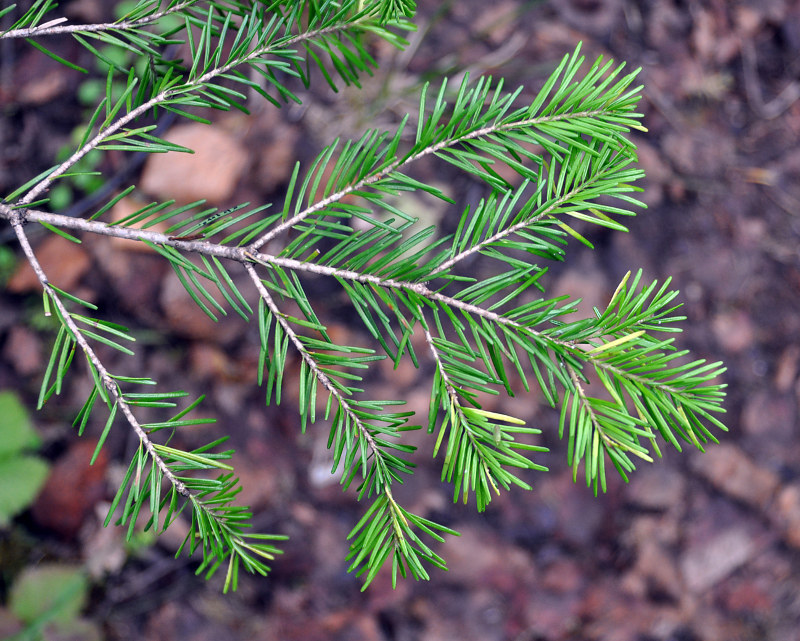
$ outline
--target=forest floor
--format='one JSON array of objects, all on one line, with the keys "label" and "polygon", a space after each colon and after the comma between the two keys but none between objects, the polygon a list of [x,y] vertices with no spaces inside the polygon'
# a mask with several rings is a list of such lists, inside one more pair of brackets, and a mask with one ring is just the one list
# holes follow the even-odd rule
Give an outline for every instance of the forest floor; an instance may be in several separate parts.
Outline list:
[{"label": "forest floor", "polygon": [[[44,265],[58,266],[59,285],[98,304],[108,317],[139,329],[141,338],[130,371],[145,371],[165,386],[207,396],[204,408],[232,433],[244,503],[254,506],[259,530],[291,535],[269,579],[245,577],[236,595],[220,595],[221,576],[206,582],[194,576],[195,563],[174,555],[175,538],[124,545],[122,531],[101,528],[109,493],[135,443],[126,435],[112,436],[98,465],[85,467],[95,442],[75,436],[70,424],[86,395],[86,383],[74,384],[33,418],[54,468],[36,504],[0,532],[1,596],[17,574],[44,561],[80,564],[95,578],[82,616],[99,638],[318,641],[562,641],[570,639],[617,641],[800,641],[800,428],[800,3],[784,0],[762,2],[587,0],[548,2],[458,0],[420,9],[418,34],[405,54],[376,48],[381,68],[363,89],[331,93],[319,82],[301,107],[254,109],[253,115],[223,114],[211,128],[176,123],[171,135],[189,140],[198,153],[189,160],[153,157],[142,166],[102,166],[108,174],[122,173],[151,198],[210,198],[216,205],[279,202],[296,159],[307,162],[336,136],[357,137],[367,126],[390,127],[415,106],[422,83],[448,75],[489,73],[532,96],[560,59],[581,41],[587,60],[603,55],[642,69],[644,123],[649,131],[634,135],[643,168],[646,210],[629,222],[630,233],[587,231],[596,251],[570,244],[571,259],[548,273],[548,292],[584,298],[584,311],[605,303],[626,271],[642,269],[647,279],[673,278],[689,320],[677,342],[698,356],[727,364],[727,432],[704,453],[664,451],[664,458],[636,471],[629,484],[611,478],[608,493],[595,498],[582,482],[575,483],[555,431],[558,415],[533,393],[496,409],[521,416],[542,430],[549,472],[531,473],[532,491],[515,490],[498,497],[484,513],[451,502],[451,490],[439,482],[439,462],[425,459],[399,498],[414,511],[426,513],[462,533],[440,548],[450,571],[432,573],[430,582],[402,581],[395,591],[384,574],[363,594],[359,579],[346,572],[347,535],[364,509],[330,477],[325,430],[318,426],[301,435],[291,396],[298,374],[290,372],[283,406],[264,407],[263,391],[256,388],[258,332],[230,316],[215,326],[192,303],[166,264],[151,253],[89,237],[80,247],[39,235],[36,251]],[[72,97],[86,82],[22,43],[0,52],[0,194],[6,194],[51,164],[87,111]],[[34,406],[53,334],[32,320],[41,296],[30,272],[20,265],[0,291],[0,389],[12,389]],[[430,381],[412,366],[378,368],[368,385],[378,398],[403,398],[424,417]],[[363,341],[346,317],[342,300],[320,288],[332,328],[344,343]],[[402,203],[428,222],[446,227],[453,211],[435,202],[412,198]],[[72,22],[103,19],[102,1],[62,2]],[[443,188],[473,201],[481,196],[476,183],[442,174]],[[87,62],[84,52],[66,39],[56,49]],[[85,201],[66,194],[65,207],[78,214]],[[7,610],[0,607],[0,632],[14,629]]]}]

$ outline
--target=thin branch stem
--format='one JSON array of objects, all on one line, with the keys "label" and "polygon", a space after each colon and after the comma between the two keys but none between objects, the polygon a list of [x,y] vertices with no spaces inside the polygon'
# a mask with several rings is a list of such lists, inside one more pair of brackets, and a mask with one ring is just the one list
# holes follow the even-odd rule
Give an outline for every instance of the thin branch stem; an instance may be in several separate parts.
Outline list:
[{"label": "thin branch stem", "polygon": [[609,447],[617,443],[605,433],[588,399],[575,369],[571,365],[566,365],[569,376],[574,386],[575,391],[590,417],[594,431],[598,432],[606,445]]},{"label": "thin branch stem", "polygon": [[466,258],[479,252],[486,247],[512,235],[518,231],[522,230],[550,216],[553,211],[568,202],[584,190],[605,177],[605,172],[597,172],[579,186],[555,200],[546,208],[534,217],[525,219],[511,226],[496,233],[490,237],[478,242],[444,262],[430,274],[432,278],[438,276]]},{"label": "thin branch stem", "polygon": [[385,473],[385,464],[382,453],[369,430],[341,392],[324,372],[322,372],[313,357],[299,339],[296,333],[276,304],[270,293],[264,285],[256,270],[251,262],[245,262],[244,266],[254,285],[275,319],[279,323],[306,364],[323,387],[332,395],[343,410],[350,418],[367,443],[375,458],[376,463],[380,464]]},{"label": "thin branch stem", "polygon": [[434,339],[428,327],[424,325],[424,335],[432,355],[436,364],[436,367],[442,377],[443,382],[452,403],[460,410],[458,395],[450,380],[441,360],[440,354],[434,343]]},{"label": "thin branch stem", "polygon": [[[136,29],[153,23],[165,16],[181,11],[200,0],[187,0],[177,5],[133,21],[121,21],[109,23],[66,25],[61,24],[50,26],[54,21],[50,21],[41,25],[29,28],[10,30],[4,33],[0,33],[0,39],[11,38],[25,38],[75,33],[84,33],[108,31],[122,31]],[[63,18],[58,20],[67,20]]]},{"label": "thin branch stem", "polygon": [[[451,297],[432,290],[423,283],[382,278],[376,275],[366,274],[351,270],[340,269],[253,251],[249,248],[226,246],[204,241],[181,241],[159,232],[113,226],[97,221],[93,221],[33,210],[25,210],[25,221],[44,222],[55,226],[109,236],[134,240],[144,240],[156,244],[172,246],[182,250],[236,261],[242,263],[253,261],[269,266],[275,266],[297,271],[374,285],[381,287],[411,291],[421,296],[485,318],[490,321],[519,328],[523,326],[496,313]],[[8,218],[17,211],[6,205],[0,204],[0,216]],[[550,338],[554,343],[561,344],[557,339]]]},{"label": "thin branch stem", "polygon": [[331,26],[290,37],[254,50],[247,55],[211,70],[193,81],[166,89],[99,132],[94,138],[73,154],[46,177],[34,186],[18,202],[23,205],[33,202],[40,195],[60,176],[87,154],[101,144],[103,140],[151,109],[165,102],[174,96],[202,87],[213,79],[260,56],[267,55],[275,51],[284,51],[295,44],[321,36],[361,26],[359,22],[342,22]]},{"label": "thin branch stem", "polygon": [[[470,422],[464,414],[458,394],[446,371],[439,352],[434,343],[434,339],[428,328],[424,326],[424,333],[426,341],[433,356],[436,366],[456,414],[460,417],[462,427],[466,433],[475,453],[477,454],[482,466],[485,477],[490,481],[494,489],[497,489],[485,455],[481,448],[477,447],[474,434],[469,428]],[[455,421],[451,421],[451,429],[456,429]]]},{"label": "thin branch stem", "polygon": [[183,497],[191,495],[184,484],[176,477],[155,449],[145,430],[137,420],[112,377],[88,342],[75,322],[58,294],[50,285],[41,265],[36,257],[25,233],[21,221],[12,219],[11,222],[27,260],[32,267],[46,294],[54,303],[60,312],[60,316],[72,336],[96,370],[106,390],[120,408],[142,444],[161,472]]}]

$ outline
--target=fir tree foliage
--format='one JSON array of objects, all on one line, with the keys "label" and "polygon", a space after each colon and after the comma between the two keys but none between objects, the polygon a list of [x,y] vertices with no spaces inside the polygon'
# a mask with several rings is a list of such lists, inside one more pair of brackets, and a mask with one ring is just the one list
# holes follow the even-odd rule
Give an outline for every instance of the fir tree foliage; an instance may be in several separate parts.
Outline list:
[{"label": "fir tree foliage", "polygon": [[[297,88],[321,80],[334,88],[360,84],[375,68],[370,48],[377,38],[402,48],[416,5],[408,0],[182,0],[140,0],[113,24],[77,25],[59,17],[54,0],[37,0],[24,12],[12,5],[1,11],[17,17],[1,38],[21,38],[74,71],[85,70],[48,49],[48,39],[70,36],[108,65],[106,91],[94,110],[72,155],[4,197],[0,208],[42,284],[44,313],[55,317],[59,327],[42,383],[39,407],[61,391],[78,355],[94,384],[74,423],[81,434],[94,416],[105,417],[95,457],[112,429],[132,428],[139,442],[105,520],[126,527],[129,537],[144,514],[149,528],[162,532],[182,514],[190,524],[182,549],[200,556],[199,574],[225,568],[225,590],[236,587],[240,570],[266,575],[283,536],[251,533],[249,509],[234,503],[239,487],[223,437],[190,452],[170,443],[174,434],[207,421],[191,417],[202,398],[187,401],[183,391],[160,391],[152,378],[110,372],[99,355],[101,345],[130,355],[134,340],[126,328],[103,319],[101,309],[51,284],[27,238],[35,222],[73,241],[87,232],[138,240],[165,257],[197,305],[213,319],[232,311],[256,326],[260,340],[258,379],[267,403],[297,403],[299,429],[328,429],[333,472],[367,507],[350,534],[350,566],[368,585],[384,565],[396,575],[427,578],[430,567],[447,567],[434,544],[457,532],[400,506],[392,491],[414,471],[414,448],[403,441],[405,431],[419,429],[400,399],[369,399],[359,385],[378,359],[433,363],[427,426],[431,449],[456,500],[473,500],[480,511],[501,491],[529,487],[530,470],[542,470],[536,429],[515,417],[482,408],[486,395],[513,395],[515,386],[538,389],[559,413],[558,434],[568,442],[569,463],[595,492],[605,490],[610,466],[626,480],[638,461],[652,462],[663,443],[703,448],[721,428],[723,365],[693,358],[672,344],[683,318],[671,283],[644,282],[641,272],[626,275],[607,305],[588,318],[575,319],[576,300],[545,295],[546,262],[564,260],[570,243],[591,243],[579,232],[590,224],[626,232],[623,220],[644,205],[635,198],[641,176],[629,131],[641,127],[635,73],[602,58],[586,68],[579,48],[564,58],[532,100],[487,76],[422,88],[418,113],[406,116],[393,131],[366,130],[358,139],[332,141],[306,168],[296,164],[282,204],[242,204],[224,211],[202,204],[151,203],[116,223],[108,221],[108,210],[136,188],[131,184],[85,218],[72,218],[48,210],[47,188],[75,173],[76,163],[92,149],[164,153],[189,151],[158,136],[156,121],[165,111],[206,123],[197,108],[245,111],[256,95],[279,107],[298,98]],[[343,291],[374,345],[339,345],[327,331],[304,284],[322,278]],[[430,155],[486,185],[485,198],[461,210],[442,190],[409,174],[415,162]],[[452,235],[424,227],[396,205],[399,193],[417,191],[445,200],[457,224]],[[300,361],[300,396],[287,400],[283,379],[289,358]],[[102,53],[112,46],[147,64],[123,66]],[[141,407],[162,409],[163,419],[145,424],[138,416]],[[231,276],[245,272],[254,288],[244,292]],[[170,224],[165,234],[152,229],[158,223]],[[474,278],[480,264],[489,277]]]}]

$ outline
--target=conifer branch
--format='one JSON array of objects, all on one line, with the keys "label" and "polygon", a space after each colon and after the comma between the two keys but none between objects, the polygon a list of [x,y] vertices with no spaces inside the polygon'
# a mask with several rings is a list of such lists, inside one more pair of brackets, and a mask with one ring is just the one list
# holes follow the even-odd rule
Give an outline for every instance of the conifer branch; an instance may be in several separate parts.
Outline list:
[{"label": "conifer branch", "polygon": [[[90,140],[36,184],[17,202],[22,205],[29,204],[47,190],[54,180],[61,176],[72,167],[91,150],[101,148],[102,144],[127,125],[145,114],[177,97],[193,93],[210,84],[212,80],[223,77],[236,68],[271,55],[294,58],[291,48],[299,44],[348,30],[356,30],[364,28],[368,25],[342,18],[341,22],[321,28],[272,42],[262,44],[245,55],[213,68],[197,78],[177,85],[173,80],[167,88],[133,110],[104,127]],[[169,145],[161,151],[189,151],[174,145]],[[248,24],[240,25],[240,30],[244,31]],[[270,35],[277,32],[276,25]]]},{"label": "conifer branch", "polygon": [[[604,115],[603,111],[598,110],[589,112],[558,114],[481,128],[458,137],[441,141],[402,158],[396,159],[387,166],[379,168],[362,179],[315,203],[277,226],[252,244],[252,249],[256,250],[287,230],[292,228],[314,213],[323,211],[328,207],[344,198],[391,176],[395,172],[416,161],[451,147],[483,137],[489,137],[494,134],[565,121],[572,121],[582,118],[594,118]],[[467,256],[481,250],[479,245],[445,263],[436,271],[443,272]],[[545,212],[538,215],[537,220],[545,217],[562,203],[556,202]],[[493,239],[488,239],[482,244],[488,244],[506,235],[513,234],[516,229],[511,229]],[[578,189],[563,196],[562,202],[567,202],[578,192]],[[519,223],[518,228],[524,228],[527,223]],[[598,180],[602,177],[597,175],[592,180]]]},{"label": "conifer branch", "polygon": [[[95,457],[120,411],[140,442],[108,513],[133,534],[141,509],[151,511],[147,527],[163,531],[187,508],[192,518],[181,550],[201,553],[199,571],[210,575],[227,562],[224,590],[237,586],[239,569],[266,575],[280,536],[247,533],[250,511],[233,503],[239,488],[221,438],[191,451],[158,440],[158,432],[209,422],[190,415],[202,398],[165,420],[140,424],[135,407],[171,408],[184,392],[130,393],[128,386],[156,384],[149,377],[113,375],[98,357],[95,342],[129,355],[127,328],[69,310],[92,305],[50,284],[32,248],[25,227],[35,223],[78,243],[68,231],[124,238],[144,243],[167,260],[196,304],[214,320],[229,308],[256,325],[260,340],[258,383],[266,389],[266,403],[280,402],[290,352],[300,359],[299,424],[327,423],[333,474],[371,504],[350,533],[350,566],[368,586],[386,563],[393,575],[428,579],[427,567],[445,567],[444,559],[421,538],[439,542],[455,531],[404,509],[392,491],[412,472],[414,448],[402,442],[413,413],[397,409],[403,401],[367,398],[359,384],[376,360],[408,358],[419,367],[412,335],[421,333],[434,367],[427,429],[443,453],[442,478],[453,485],[454,500],[474,498],[481,511],[500,491],[529,486],[522,471],[546,469],[532,460],[539,431],[515,417],[481,407],[484,394],[513,394],[513,380],[538,387],[551,407],[560,407],[559,427],[575,477],[581,464],[594,491],[605,490],[608,461],[626,481],[637,461],[652,462],[661,441],[703,448],[722,429],[723,365],[690,358],[660,334],[680,332],[675,292],[665,283],[641,284],[641,272],[624,277],[608,304],[589,318],[573,319],[577,301],[544,296],[542,261],[564,260],[569,237],[591,246],[570,220],[626,232],[620,219],[643,205],[632,196],[641,177],[629,131],[641,129],[635,75],[600,59],[583,73],[580,48],[565,58],[529,104],[488,77],[421,92],[415,132],[406,133],[410,113],[393,132],[366,131],[358,140],[332,142],[303,173],[297,164],[279,211],[246,202],[222,211],[195,204],[153,203],[112,224],[101,218],[134,187],[122,191],[87,219],[45,211],[47,190],[92,150],[167,152],[189,151],[150,134],[154,126],[135,123],[164,109],[203,123],[195,107],[246,110],[243,88],[277,105],[298,99],[285,79],[310,83],[313,68],[332,86],[358,83],[376,64],[359,36],[369,34],[401,47],[415,7],[413,0],[315,0],[264,3],[239,0],[140,1],[121,22],[65,26],[62,19],[46,20],[54,1],[38,0],[1,38],[29,38],[37,49],[73,69],[79,68],[34,42],[40,36],[70,34],[99,59],[105,59],[87,37],[149,59],[141,70],[110,62],[105,91],[73,155],[23,185],[0,201],[0,220],[8,220],[44,291],[45,313],[54,311],[60,326],[43,379],[39,405],[60,392],[79,347],[95,384],[74,422],[81,435],[99,399],[109,410]],[[423,229],[389,197],[416,190],[457,205],[438,188],[405,173],[419,160],[434,156],[488,187],[488,196],[460,210],[455,233],[442,237],[434,227]],[[383,350],[334,343],[299,277],[326,279],[343,290],[367,333]],[[255,312],[227,268],[244,270],[258,296]],[[173,60],[167,52],[181,42],[189,51],[188,61]],[[589,376],[598,378],[601,395],[590,394]],[[520,295],[535,288],[542,294],[520,303]],[[516,173],[517,180],[502,177],[500,163]],[[319,393],[327,396],[324,413],[316,410]],[[151,230],[157,222],[170,225],[164,233]],[[165,28],[165,17],[184,24]],[[260,74],[257,83],[242,68]]]},{"label": "conifer branch", "polygon": [[113,405],[118,406],[122,411],[127,421],[136,434],[139,440],[161,472],[182,496],[188,496],[189,492],[181,481],[177,479],[153,446],[151,441],[132,411],[114,380],[86,339],[83,332],[67,309],[58,293],[53,289],[32,249],[20,222],[12,220],[12,225],[17,235],[17,239],[29,263],[36,274],[45,294],[56,307],[59,318],[67,329],[72,340],[76,342],[97,373],[97,378],[104,389],[105,393],[109,394]]},{"label": "conifer branch", "polygon": [[[283,328],[295,348],[320,384],[335,398],[338,405],[357,428],[360,437],[367,442],[370,453],[380,465],[382,464],[381,451],[376,445],[372,436],[358,414],[354,412],[352,408],[340,390],[335,387],[328,375],[323,372],[317,362],[307,348],[303,345],[298,336],[278,307],[251,263],[245,263],[245,267],[261,298],[269,309],[272,315]],[[363,463],[366,467],[366,459]]]}]

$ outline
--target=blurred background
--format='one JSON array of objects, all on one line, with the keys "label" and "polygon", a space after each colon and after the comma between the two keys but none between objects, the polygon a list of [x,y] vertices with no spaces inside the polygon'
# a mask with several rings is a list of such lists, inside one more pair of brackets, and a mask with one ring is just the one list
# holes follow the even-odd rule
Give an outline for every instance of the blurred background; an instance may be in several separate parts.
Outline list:
[{"label": "blurred background", "polygon": [[[526,476],[534,490],[503,493],[480,515],[472,505],[452,505],[452,489],[439,482],[440,462],[429,458],[433,437],[417,434],[419,471],[396,497],[410,509],[462,532],[438,548],[451,570],[432,573],[431,582],[402,581],[394,591],[387,573],[362,594],[360,580],[346,572],[347,535],[365,509],[331,477],[324,422],[301,434],[295,407],[299,365],[288,372],[283,405],[268,407],[254,382],[258,364],[258,332],[233,314],[214,325],[193,303],[163,259],[130,243],[89,237],[79,246],[50,235],[32,235],[38,257],[55,284],[98,305],[102,317],[134,328],[137,355],[110,362],[112,371],[152,375],[164,388],[208,395],[201,411],[219,423],[181,437],[190,445],[230,432],[244,503],[254,507],[257,529],[291,536],[268,579],[244,577],[236,595],[221,596],[222,575],[206,582],[194,575],[195,561],[173,555],[183,536],[179,528],[157,540],[142,532],[126,543],[123,530],[101,527],[109,502],[137,441],[122,428],[112,435],[94,467],[87,466],[103,424],[90,424],[80,440],[71,425],[90,388],[80,376],[39,412],[32,411],[53,338],[53,324],[42,317],[40,288],[9,234],[0,226],[0,410],[1,454],[25,463],[0,470],[0,598],[0,638],[194,640],[555,641],[574,639],[629,641],[800,640],[800,441],[797,421],[800,332],[800,3],[791,1],[571,0],[548,2],[461,0],[420,4],[417,31],[404,53],[375,42],[379,70],[358,89],[334,93],[321,81],[302,94],[303,103],[278,110],[255,100],[252,114],[215,114],[212,128],[180,120],[161,122],[169,138],[195,148],[196,155],[137,158],[111,153],[83,162],[104,176],[65,183],[51,192],[54,210],[85,216],[101,197],[135,182],[140,187],[113,212],[120,217],[152,200],[207,198],[212,205],[280,203],[296,159],[307,163],[336,136],[357,137],[368,127],[393,128],[405,113],[415,113],[422,84],[448,76],[491,74],[529,98],[580,40],[589,62],[601,54],[642,69],[644,123],[649,133],[636,133],[648,209],[629,222],[630,234],[586,228],[595,251],[570,242],[566,264],[553,265],[545,281],[548,297],[566,293],[603,308],[625,272],[642,268],[647,280],[672,278],[689,319],[677,343],[702,358],[726,361],[728,432],[706,452],[665,450],[663,459],[639,468],[628,485],[611,476],[608,493],[597,498],[580,482],[574,485],[556,429],[558,417],[535,392],[489,408],[518,415],[543,431],[540,442],[552,449],[535,460],[551,469]],[[0,41],[0,194],[6,195],[65,155],[104,87],[104,73],[83,75],[63,68],[24,42]],[[432,161],[414,169],[459,201],[459,207],[412,195],[399,204],[425,222],[451,231],[463,205],[485,195],[480,184]],[[410,365],[374,367],[365,386],[375,398],[402,398],[423,417],[427,414],[431,367],[423,361],[420,372]],[[323,283],[308,283],[337,342],[368,345],[342,295]],[[112,9],[101,0],[74,0],[58,8],[72,23],[106,21]],[[96,71],[94,60],[68,37],[46,41],[56,53]]]}]

